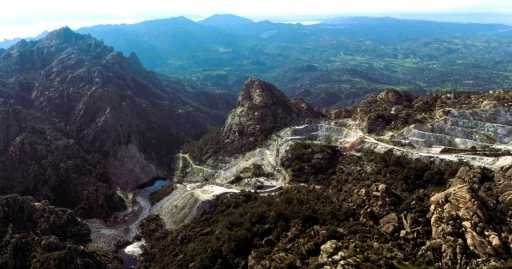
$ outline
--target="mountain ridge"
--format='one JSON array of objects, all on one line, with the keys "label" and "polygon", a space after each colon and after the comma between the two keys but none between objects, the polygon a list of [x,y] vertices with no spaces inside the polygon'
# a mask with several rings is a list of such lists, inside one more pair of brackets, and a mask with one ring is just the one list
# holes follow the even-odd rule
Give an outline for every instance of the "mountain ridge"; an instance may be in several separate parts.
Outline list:
[{"label": "mountain ridge", "polygon": [[124,201],[115,193],[119,186],[124,192],[154,177],[166,177],[170,171],[174,156],[180,145],[192,138],[196,138],[224,120],[223,113],[203,106],[216,101],[221,105],[230,102],[223,97],[205,93],[211,98],[200,106],[190,100],[193,95],[202,96],[202,92],[144,69],[134,53],[127,57],[88,35],[80,35],[66,27],[52,32],[39,41],[22,41],[5,51],[0,57],[0,68],[2,75],[0,84],[1,112],[6,118],[0,124],[6,128],[0,135],[1,146],[0,183],[2,193],[18,193],[34,196],[37,200],[47,199],[54,205],[74,209],[79,216],[108,218],[112,212],[124,208]]},{"label": "mountain ridge", "polygon": [[229,24],[227,25],[242,24],[249,24],[254,23],[254,21],[250,19],[239,16],[232,14],[214,14],[198,22],[198,23],[206,25],[224,25]]},{"label": "mountain ridge", "polygon": [[290,97],[300,96],[315,107],[347,106],[355,104],[369,95],[389,87],[409,89],[420,93],[437,89],[492,90],[509,87],[508,71],[505,62],[498,60],[508,57],[506,42],[512,31],[500,31],[511,27],[481,24],[473,25],[379,18],[358,18],[359,22],[347,26],[322,24],[310,25],[275,23],[264,21],[254,23],[233,25],[227,24],[215,26],[198,24],[181,32],[159,28],[146,27],[145,31],[131,32],[127,29],[144,28],[144,24],[101,32],[89,27],[87,31],[127,54],[132,51],[136,51],[144,65],[162,73],[185,77],[195,81],[202,87],[217,90],[224,90],[236,94],[239,86],[250,77],[261,77],[273,82]]}]

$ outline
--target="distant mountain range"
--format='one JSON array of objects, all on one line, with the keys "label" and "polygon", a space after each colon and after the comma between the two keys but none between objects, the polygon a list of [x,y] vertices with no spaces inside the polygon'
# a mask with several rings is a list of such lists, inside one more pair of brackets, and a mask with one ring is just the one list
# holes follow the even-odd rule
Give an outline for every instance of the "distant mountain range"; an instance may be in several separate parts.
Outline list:
[{"label": "distant mountain range", "polygon": [[229,91],[234,95],[247,78],[257,76],[273,82],[290,97],[299,96],[317,107],[343,106],[355,104],[369,94],[390,87],[414,90],[420,92],[443,89],[472,90],[488,90],[512,87],[508,61],[510,52],[506,48],[512,33],[512,26],[497,24],[460,23],[399,19],[388,17],[341,17],[325,20],[319,24],[309,25],[256,21],[230,14],[215,15],[198,22],[182,17],[147,21],[135,24],[101,25],[82,28],[76,32],[92,35],[127,55],[135,51],[144,66],[163,74],[188,80],[203,89]]},{"label": "distant mountain range", "polygon": [[512,87],[510,81],[507,44],[512,34],[512,27],[498,24],[480,24],[450,23],[389,18],[355,17],[334,18],[315,25],[307,25],[262,21],[256,22],[233,15],[215,15],[198,23],[182,17],[142,22],[131,25],[104,25],[81,28],[78,32],[94,36],[126,54],[136,52],[144,66],[161,73],[194,81],[200,88],[237,92],[245,80],[252,76],[261,77],[273,82],[289,96],[301,96],[316,107],[324,107],[355,104],[369,94],[389,87],[425,91],[440,89],[486,90]]},{"label": "distant mountain range", "polygon": [[44,37],[48,34],[48,31],[44,31],[44,32],[34,37],[23,37],[25,38],[19,37],[11,39],[4,39],[4,40],[0,42],[0,49],[5,49],[10,47],[14,45],[18,42],[24,39],[27,41],[31,41],[40,39]]},{"label": "distant mountain range", "polygon": [[[424,22],[431,23],[453,23],[453,27],[468,24],[472,27],[479,25],[493,24],[500,25],[512,25],[512,20],[509,20],[510,16],[506,14],[470,13],[444,13],[440,14],[436,13],[397,13],[395,14],[383,14],[379,16],[374,16],[350,15],[331,18],[323,18],[319,19],[315,17],[308,17],[308,21],[316,21],[320,24],[354,24],[356,23],[363,24],[367,23],[372,24],[381,23],[382,19],[408,21]],[[230,25],[251,24],[257,21],[232,14],[215,14],[197,22],[198,24],[214,26]],[[6,39],[0,42],[0,48],[7,48],[13,45],[22,39],[26,39],[27,41],[40,39],[46,35],[49,31],[46,31],[34,37],[18,37],[11,39]],[[277,24],[287,21],[283,18],[275,19],[261,20],[267,22],[273,21]],[[299,23],[305,18],[296,18],[290,21],[296,21]],[[85,27],[85,29],[101,26],[100,25]],[[187,18],[183,17],[169,18],[171,20],[178,18]],[[155,21],[168,20],[166,19],[156,19]]]},{"label": "distant mountain range", "polygon": [[243,24],[247,24],[254,23],[254,21],[250,19],[231,14],[216,14],[198,22],[201,24],[206,25],[228,25]]}]

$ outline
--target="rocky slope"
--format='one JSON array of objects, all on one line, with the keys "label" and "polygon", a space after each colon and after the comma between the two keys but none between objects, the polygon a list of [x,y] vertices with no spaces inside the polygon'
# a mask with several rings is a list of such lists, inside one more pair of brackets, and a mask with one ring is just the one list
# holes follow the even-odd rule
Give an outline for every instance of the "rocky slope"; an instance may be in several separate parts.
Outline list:
[{"label": "rocky slope", "polygon": [[[228,99],[199,91],[144,69],[134,53],[126,57],[90,36],[77,34],[66,28],[49,33],[43,40],[30,42],[22,41],[0,54],[0,193],[18,193],[48,200],[55,205],[73,209],[82,217],[107,217],[114,211],[122,208],[125,203],[115,194],[118,187],[129,192],[133,187],[154,177],[165,177],[170,170],[174,154],[181,145],[192,138],[197,138],[225,119],[222,112],[206,108],[209,104],[218,103],[216,109],[229,103]],[[211,102],[196,102],[191,99],[205,97]]]},{"label": "rocky slope", "polygon": [[[180,163],[179,170],[185,181],[197,182],[205,179],[222,184],[229,183],[238,176],[244,179],[266,178],[266,182],[286,184],[291,177],[281,165],[288,149],[296,143],[303,142],[312,142],[345,147],[349,150],[368,149],[382,153],[391,149],[395,154],[404,155],[412,158],[458,160],[465,161],[475,165],[498,169],[512,161],[510,140],[512,133],[509,126],[511,114],[509,108],[512,104],[512,95],[508,92],[500,92],[485,94],[474,93],[432,94],[415,98],[411,94],[393,90],[389,90],[363,101],[359,106],[327,111],[325,118],[303,120],[306,124],[299,125],[289,124],[289,127],[276,128],[270,136],[255,149],[246,151],[238,150],[236,156],[223,158],[218,156],[206,163],[206,167],[197,167],[197,165],[187,165],[190,159]],[[224,133],[214,133],[187,147],[193,160],[204,160],[219,144],[215,137],[223,137]],[[250,175],[254,165],[260,166],[263,170],[256,176]],[[226,126],[233,124],[231,120],[239,115],[235,113],[227,121]],[[242,111],[246,104],[239,104],[235,112]],[[490,103],[494,103],[492,107],[485,107]],[[225,127],[222,131],[231,130]],[[261,121],[267,123],[273,121]]]},{"label": "rocky slope", "polygon": [[[327,111],[325,117],[305,121],[300,125],[278,126],[257,148],[222,157],[211,158],[203,165],[194,163],[196,152],[210,152],[216,144],[203,141],[188,147],[190,155],[179,154],[178,178],[182,184],[175,195],[184,199],[163,199],[156,212],[163,220],[154,220],[171,229],[161,231],[156,238],[146,233],[146,247],[141,268],[180,268],[184,266],[199,268],[370,268],[417,266],[432,266],[438,268],[479,268],[507,266],[512,255],[510,244],[512,219],[509,211],[512,168],[510,120],[512,101],[512,93],[508,91],[485,93],[436,93],[416,97],[404,92],[389,90],[372,97],[354,107]],[[242,192],[216,198],[195,195],[210,190],[215,185],[219,193]],[[226,127],[253,101],[238,104]],[[194,207],[187,209],[178,201],[194,199]],[[173,222],[170,212],[179,212],[183,224]],[[206,138],[223,137],[225,131],[234,129],[226,128]],[[151,221],[141,227],[142,231],[151,227]]]},{"label": "rocky slope", "polygon": [[278,89],[274,85],[256,78],[251,78],[246,81],[239,95],[236,108],[232,110],[222,129],[219,133],[215,133],[202,139],[199,143],[204,145],[200,147],[196,147],[196,149],[203,148],[203,152],[192,151],[194,159],[204,162],[216,156],[230,156],[253,149],[259,145],[275,132],[293,124],[298,124],[306,120],[313,120],[320,117],[321,113],[317,112],[310,106],[302,100],[298,98],[290,100]]},{"label": "rocky slope", "polygon": [[254,140],[265,140],[268,136],[274,132],[299,121],[315,117],[315,112],[303,102],[304,106],[298,105],[298,101],[294,102],[290,102],[286,96],[273,85],[256,78],[252,78],[247,81],[239,96],[236,109],[230,113],[222,131],[222,137],[230,143],[241,143]]},{"label": "rocky slope", "polygon": [[0,268],[116,268],[121,268],[120,262],[114,259],[113,255],[100,250],[87,249],[86,245],[90,240],[90,228],[80,220],[69,210],[50,206],[47,201],[40,203],[36,202],[33,198],[16,195],[0,196]]}]

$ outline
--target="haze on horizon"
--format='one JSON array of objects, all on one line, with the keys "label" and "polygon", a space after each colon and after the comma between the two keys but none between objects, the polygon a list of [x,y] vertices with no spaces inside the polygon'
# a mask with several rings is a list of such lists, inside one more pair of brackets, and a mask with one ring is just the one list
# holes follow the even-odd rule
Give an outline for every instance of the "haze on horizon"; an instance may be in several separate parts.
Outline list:
[{"label": "haze on horizon", "polygon": [[360,15],[401,14],[406,18],[407,14],[452,13],[498,13],[505,14],[512,13],[512,1],[506,0],[433,0],[429,1],[391,0],[384,1],[368,0],[353,1],[321,0],[283,0],[277,1],[261,0],[256,2],[243,0],[236,1],[222,0],[214,1],[196,0],[163,2],[154,0],[147,0],[136,5],[134,1],[103,1],[97,0],[83,1],[73,1],[51,0],[43,1],[27,0],[25,1],[14,1],[4,5],[0,11],[0,40],[21,37],[28,37],[35,36],[46,30],[51,30],[66,26],[76,29],[80,27],[101,24],[135,23],[146,20],[179,16],[185,16],[191,19],[199,19],[215,14],[222,14],[229,13],[257,20],[264,19],[279,19],[283,21],[287,18],[297,18],[332,17],[344,15]]}]

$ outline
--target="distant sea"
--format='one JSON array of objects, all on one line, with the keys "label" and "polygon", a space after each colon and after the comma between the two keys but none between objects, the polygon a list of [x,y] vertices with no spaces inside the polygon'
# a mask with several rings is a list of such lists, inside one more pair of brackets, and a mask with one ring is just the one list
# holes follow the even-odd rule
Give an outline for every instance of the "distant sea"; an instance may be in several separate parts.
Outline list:
[{"label": "distant sea", "polygon": [[[425,20],[430,21],[450,22],[459,23],[491,23],[512,25],[512,14],[506,13],[477,13],[462,12],[458,13],[369,13],[354,13],[338,14],[315,16],[276,17],[266,18],[265,19],[273,22],[290,23],[300,23],[306,25],[316,24],[322,21],[332,19],[338,17],[356,17],[360,16],[369,17],[390,17],[400,19]],[[261,20],[256,17],[256,21]]]},{"label": "distant sea", "polygon": [[294,24],[299,23],[305,25],[311,25],[318,24],[322,22],[321,20],[311,20],[307,21],[287,21],[282,23],[287,23]]},{"label": "distant sea", "polygon": [[501,24],[512,25],[512,14],[508,13],[397,13],[395,14],[377,14],[380,16],[387,16],[396,18],[401,19],[409,19],[424,20],[445,22],[468,23],[494,23]]}]

